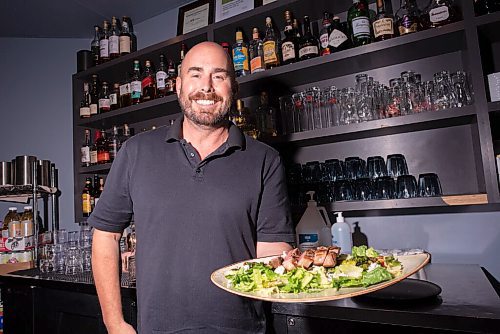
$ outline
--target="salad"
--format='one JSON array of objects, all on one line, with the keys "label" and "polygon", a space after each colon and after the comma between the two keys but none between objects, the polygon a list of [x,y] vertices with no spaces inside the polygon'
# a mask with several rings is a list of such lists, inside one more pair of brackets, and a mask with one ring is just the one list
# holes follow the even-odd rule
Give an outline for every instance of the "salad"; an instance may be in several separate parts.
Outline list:
[{"label": "salad", "polygon": [[[366,287],[393,279],[402,273],[402,264],[393,256],[381,256],[373,248],[365,246],[352,247],[352,254],[338,254],[333,266],[315,265],[311,260],[311,265],[300,265],[301,260],[294,262],[299,265],[285,268],[282,264],[277,266],[275,260],[279,259],[279,263],[291,258],[291,253],[304,257],[305,253],[311,251],[314,257],[314,250],[308,250],[302,253],[296,249],[266,263],[262,262],[248,262],[239,268],[227,271],[224,275],[228,281],[228,287],[243,292],[258,292],[265,295],[284,293],[318,292],[327,289],[339,289],[349,287]],[[329,248],[319,246],[316,252]]]}]

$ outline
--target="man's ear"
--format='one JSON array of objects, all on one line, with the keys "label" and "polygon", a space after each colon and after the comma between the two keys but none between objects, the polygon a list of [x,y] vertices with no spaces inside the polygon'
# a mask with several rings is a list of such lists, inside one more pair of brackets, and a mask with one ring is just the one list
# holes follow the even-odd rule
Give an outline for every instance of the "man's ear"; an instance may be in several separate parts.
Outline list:
[{"label": "man's ear", "polygon": [[181,85],[182,85],[182,81],[180,76],[177,76],[176,81],[176,92],[178,96],[180,95]]}]

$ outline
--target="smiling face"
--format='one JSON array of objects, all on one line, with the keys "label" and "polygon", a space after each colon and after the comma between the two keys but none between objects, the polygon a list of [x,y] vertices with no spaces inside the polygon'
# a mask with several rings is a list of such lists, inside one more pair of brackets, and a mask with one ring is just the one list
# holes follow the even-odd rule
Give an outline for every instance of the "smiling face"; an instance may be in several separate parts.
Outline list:
[{"label": "smiling face", "polygon": [[210,127],[218,127],[222,125],[226,119],[232,103],[234,82],[234,73],[232,70],[232,66],[225,51],[217,43],[205,42],[194,46],[186,55],[182,64],[180,76],[177,80],[176,86],[179,103],[186,118],[193,122],[195,125]]}]

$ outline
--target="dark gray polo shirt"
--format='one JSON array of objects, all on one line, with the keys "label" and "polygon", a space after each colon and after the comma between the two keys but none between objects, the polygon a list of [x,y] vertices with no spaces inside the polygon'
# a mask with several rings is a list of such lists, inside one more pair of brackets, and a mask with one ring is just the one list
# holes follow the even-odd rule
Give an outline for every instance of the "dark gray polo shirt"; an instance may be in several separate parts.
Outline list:
[{"label": "dark gray polo shirt", "polygon": [[107,178],[105,187],[98,204],[89,219],[89,224],[103,231],[120,232],[128,225],[133,213],[136,226],[137,242],[136,259],[139,333],[171,333],[181,331],[201,333],[223,332],[228,333],[265,332],[265,319],[261,303],[225,292],[211,283],[210,276],[213,271],[229,264],[256,257],[256,242],[295,242],[294,231],[289,213],[284,171],[279,155],[274,149],[243,134],[237,127],[231,124],[227,141],[202,162],[192,146],[179,136],[184,118],[179,118],[170,128],[164,127],[136,135],[122,146]]}]

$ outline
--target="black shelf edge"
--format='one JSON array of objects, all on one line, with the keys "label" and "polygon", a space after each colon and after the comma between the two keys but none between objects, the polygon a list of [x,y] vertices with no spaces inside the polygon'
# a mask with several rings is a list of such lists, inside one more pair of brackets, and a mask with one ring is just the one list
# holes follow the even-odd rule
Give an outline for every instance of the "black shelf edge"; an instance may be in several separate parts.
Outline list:
[{"label": "black shelf edge", "polygon": [[488,110],[489,112],[493,112],[500,111],[500,101],[496,101],[498,102],[488,102]]},{"label": "black shelf edge", "polygon": [[482,16],[475,17],[474,21],[476,25],[477,26],[481,26],[486,25],[500,21],[500,11],[494,13],[482,15]]},{"label": "black shelf edge", "polygon": [[111,126],[126,123],[130,124],[155,118],[174,114],[180,112],[180,108],[177,102],[177,97],[175,94],[123,108],[101,114],[85,119],[80,119],[76,121],[76,126],[95,128],[110,128]]},{"label": "black shelf edge", "polygon": [[83,79],[90,76],[90,75],[98,73],[111,68],[119,64],[126,62],[130,62],[137,58],[138,58],[149,53],[151,53],[167,47],[171,45],[185,41],[195,37],[199,37],[207,34],[209,27],[205,27],[189,33],[182,35],[177,36],[156,44],[152,45],[129,54],[109,61],[105,63],[94,66],[84,71],[73,74],[73,79]]},{"label": "black shelf edge", "polygon": [[397,117],[346,125],[342,125],[334,127],[308,131],[294,133],[265,141],[271,145],[283,145],[288,143],[292,143],[297,146],[306,146],[359,139],[369,137],[383,136],[397,133],[419,131],[429,129],[467,124],[470,124],[476,113],[474,106],[466,106],[461,108],[456,108],[432,112],[427,112]]},{"label": "black shelf edge", "polygon": [[79,169],[79,173],[82,174],[97,174],[107,172],[110,170],[112,163],[108,163],[104,164],[100,164],[92,166],[86,167],[80,167]]},{"label": "black shelf edge", "polygon": [[[328,55],[305,60],[237,78],[240,88],[240,96],[244,97],[257,94],[263,80],[275,79],[276,83],[284,82],[289,86],[295,86],[311,82],[311,78],[317,81],[368,70],[374,68],[378,68],[414,60],[465,49],[464,21],[460,21],[441,27],[427,30],[378,42],[341,51]],[[395,63],[389,55],[400,48],[412,45],[412,52],[407,52],[405,56]],[[372,54],[378,54],[381,56],[368,62],[361,61]],[[418,43],[428,43],[429,40],[437,40],[432,47],[424,47]],[[297,75],[297,71],[306,71],[311,74],[305,80],[303,76]],[[462,38],[458,38],[457,34],[463,34]]]}]

